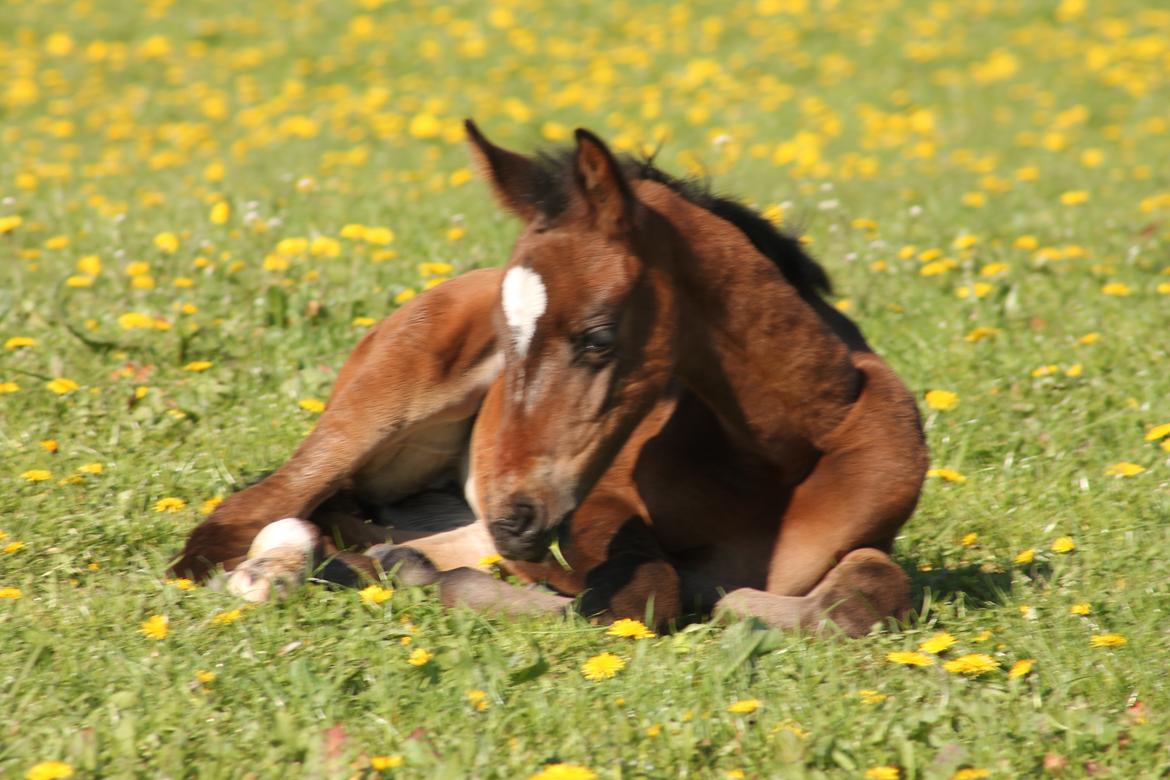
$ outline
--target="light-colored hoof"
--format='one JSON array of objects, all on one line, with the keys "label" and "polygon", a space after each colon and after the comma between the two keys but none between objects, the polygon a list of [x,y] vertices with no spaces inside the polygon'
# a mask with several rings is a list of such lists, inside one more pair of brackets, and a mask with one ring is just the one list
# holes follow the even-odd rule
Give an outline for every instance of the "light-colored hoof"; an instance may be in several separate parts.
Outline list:
[{"label": "light-colored hoof", "polygon": [[267,524],[254,539],[246,560],[227,576],[226,590],[251,604],[286,598],[305,580],[312,563],[319,536],[316,526],[298,518],[289,517]]},{"label": "light-colored hoof", "polygon": [[226,583],[227,591],[250,603],[260,603],[275,599],[280,600],[286,598],[305,581],[310,558],[297,548],[277,548],[260,557],[248,559],[228,575]]}]

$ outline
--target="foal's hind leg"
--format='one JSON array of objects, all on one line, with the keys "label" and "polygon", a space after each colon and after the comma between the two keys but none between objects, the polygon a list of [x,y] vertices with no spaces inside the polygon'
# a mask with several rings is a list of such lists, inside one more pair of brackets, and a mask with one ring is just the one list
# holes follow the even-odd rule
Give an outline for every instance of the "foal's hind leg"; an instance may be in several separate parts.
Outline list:
[{"label": "foal's hind leg", "polygon": [[784,596],[749,588],[737,589],[720,600],[717,606],[718,612],[759,619],[770,626],[778,628],[815,630],[826,620],[830,620],[847,635],[853,637],[865,636],[876,622],[889,618],[902,619],[910,609],[910,584],[906,573],[882,551],[870,548],[851,551],[805,596]]},{"label": "foal's hind leg", "polygon": [[887,555],[897,531],[915,509],[928,459],[914,402],[902,384],[878,358],[868,355],[854,357],[867,376],[863,393],[848,417],[833,434],[812,473],[797,487],[783,516],[768,571],[766,591],[736,590],[720,601],[720,609],[756,616],[780,626],[816,625],[825,613],[851,635],[864,634],[876,619],[902,616],[910,609],[908,577]]},{"label": "foal's hind leg", "polygon": [[[206,521],[193,530],[172,572],[204,580],[217,565],[232,571],[252,555],[269,561],[250,565],[249,579],[303,576],[305,552],[328,553],[328,539],[311,520],[317,507],[342,488],[406,495],[423,490],[437,475],[456,470],[461,451],[434,453],[429,440],[439,434],[447,447],[454,426],[469,425],[499,367],[490,320],[499,287],[498,269],[470,272],[416,298],[376,326],[354,349],[340,373],[327,407],[317,425],[286,464],[264,480],[228,498]],[[266,525],[288,518],[265,538],[259,536]],[[252,587],[250,582],[239,584],[242,591]]]}]

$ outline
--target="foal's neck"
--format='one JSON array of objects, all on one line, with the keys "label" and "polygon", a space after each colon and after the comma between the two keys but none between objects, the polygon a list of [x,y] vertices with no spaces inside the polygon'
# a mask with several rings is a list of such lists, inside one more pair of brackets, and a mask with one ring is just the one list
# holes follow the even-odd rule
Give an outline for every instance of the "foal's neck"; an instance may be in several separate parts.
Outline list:
[{"label": "foal's neck", "polygon": [[824,448],[824,440],[844,419],[860,391],[861,375],[851,361],[849,347],[742,232],[713,214],[680,199],[665,214],[683,238],[669,270],[677,291],[680,329],[677,375],[721,417],[731,433],[775,462],[787,463]]}]

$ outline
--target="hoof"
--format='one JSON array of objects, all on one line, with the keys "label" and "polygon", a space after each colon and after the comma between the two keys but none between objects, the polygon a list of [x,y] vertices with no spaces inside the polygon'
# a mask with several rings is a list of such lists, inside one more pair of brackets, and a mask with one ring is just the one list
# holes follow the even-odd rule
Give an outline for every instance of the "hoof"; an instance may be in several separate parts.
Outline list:
[{"label": "hoof", "polygon": [[409,586],[417,586],[433,584],[440,578],[438,570],[426,555],[410,547],[396,545],[380,544],[368,549],[365,554],[376,561],[383,571],[401,584]]},{"label": "hoof", "polygon": [[286,598],[304,581],[308,559],[300,549],[275,549],[260,557],[248,559],[228,575],[226,581],[226,590],[250,603],[260,603],[275,599],[281,600]]},{"label": "hoof", "polygon": [[867,635],[875,624],[890,618],[904,619],[910,608],[910,582],[906,573],[885,554],[877,550],[861,549],[850,553],[832,570],[810,595],[815,603],[815,611],[833,621],[846,635],[855,638]]}]

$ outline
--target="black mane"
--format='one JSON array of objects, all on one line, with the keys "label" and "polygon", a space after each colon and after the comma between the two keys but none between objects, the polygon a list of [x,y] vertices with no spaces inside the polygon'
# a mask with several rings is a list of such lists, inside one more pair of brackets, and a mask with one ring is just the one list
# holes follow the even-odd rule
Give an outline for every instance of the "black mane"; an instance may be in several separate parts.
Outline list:
[{"label": "black mane", "polygon": [[[755,210],[733,198],[712,193],[709,181],[694,178],[680,179],[657,168],[653,157],[638,158],[622,156],[617,159],[626,177],[631,180],[649,180],[666,186],[693,204],[703,208],[737,227],[759,251],[773,262],[784,277],[806,299],[817,298],[832,292],[831,282],[823,267],[806,254],[796,239],[782,232]],[[530,184],[530,195],[545,217],[551,220],[562,214],[568,205],[568,194],[572,185],[574,150],[538,154],[534,180]]]}]

